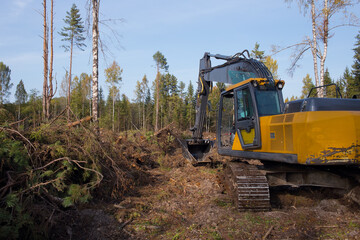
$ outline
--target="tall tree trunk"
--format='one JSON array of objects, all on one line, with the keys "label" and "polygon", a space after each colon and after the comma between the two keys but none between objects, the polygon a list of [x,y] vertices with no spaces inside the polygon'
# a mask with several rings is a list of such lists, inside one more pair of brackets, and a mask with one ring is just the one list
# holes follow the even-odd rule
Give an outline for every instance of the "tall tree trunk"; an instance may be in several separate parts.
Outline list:
[{"label": "tall tree trunk", "polygon": [[319,86],[320,82],[319,81],[318,71],[317,60],[317,43],[316,24],[316,17],[315,4],[315,0],[311,0],[311,6],[312,24],[312,31],[313,37],[311,46],[312,56],[313,54],[314,69],[314,73],[316,86]]},{"label": "tall tree trunk", "polygon": [[49,90],[48,88],[47,95],[46,112],[46,118],[49,119],[50,117],[50,111],[51,99],[52,99],[54,95],[53,90],[53,0],[51,0],[51,6],[50,25],[50,57],[49,76],[49,86],[48,84]]},{"label": "tall tree trunk", "polygon": [[47,23],[46,4],[46,0],[43,0],[43,15],[44,19],[43,28],[44,33],[43,42],[43,53],[44,67],[44,71],[43,90],[43,97],[42,101],[43,115],[44,120],[46,120],[46,112],[47,106],[46,108],[47,98],[47,90],[48,82],[47,84],[48,78],[48,44]]},{"label": "tall tree trunk", "polygon": [[113,93],[113,97],[112,110],[112,129],[114,132],[115,120],[115,93]]},{"label": "tall tree trunk", "polygon": [[156,107],[155,124],[155,132],[157,132],[159,128],[158,124],[159,120],[159,97],[160,99],[159,85],[160,77],[159,66],[157,66],[156,84]]},{"label": "tall tree trunk", "polygon": [[146,118],[145,107],[145,103],[144,101],[142,105],[143,115],[143,129],[146,133]]},{"label": "tall tree trunk", "polygon": [[142,104],[141,99],[138,106],[139,107],[138,110],[138,123],[139,129],[142,124],[141,123],[141,113],[142,115],[141,108],[141,102]]},{"label": "tall tree trunk", "polygon": [[97,126],[98,124],[98,47],[99,31],[98,26],[99,18],[98,20],[99,12],[99,8],[100,0],[92,0],[92,15],[93,19],[92,34],[92,44],[93,44],[92,48],[93,60],[93,76],[92,97],[92,104],[93,120]]},{"label": "tall tree trunk", "polygon": [[70,118],[70,98],[71,90],[72,68],[72,63],[73,47],[73,38],[71,39],[70,52],[70,62],[69,71],[68,86],[68,90],[67,103],[67,107],[68,107],[67,111],[68,121]]},{"label": "tall tree trunk", "polygon": [[[328,40],[328,29],[329,17],[328,0],[324,0],[324,11],[323,9],[324,19],[323,34],[323,38],[324,50],[320,60],[320,85],[324,85],[324,76],[325,62],[327,54]],[[324,89],[321,89],[321,97],[324,97]]]},{"label": "tall tree trunk", "polygon": [[[18,121],[21,119],[21,103],[19,103],[19,108]],[[20,128],[20,121],[18,124],[18,128]]]}]

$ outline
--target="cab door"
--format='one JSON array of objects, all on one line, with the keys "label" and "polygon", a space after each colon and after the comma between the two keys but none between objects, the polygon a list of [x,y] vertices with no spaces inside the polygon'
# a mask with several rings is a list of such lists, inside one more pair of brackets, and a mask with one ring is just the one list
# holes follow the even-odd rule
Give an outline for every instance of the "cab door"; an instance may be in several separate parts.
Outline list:
[{"label": "cab door", "polygon": [[242,149],[253,149],[261,147],[260,131],[259,122],[258,112],[256,106],[256,102],[254,94],[254,90],[251,84],[246,84],[246,85],[234,90],[235,100],[235,124],[236,134],[240,141]]}]

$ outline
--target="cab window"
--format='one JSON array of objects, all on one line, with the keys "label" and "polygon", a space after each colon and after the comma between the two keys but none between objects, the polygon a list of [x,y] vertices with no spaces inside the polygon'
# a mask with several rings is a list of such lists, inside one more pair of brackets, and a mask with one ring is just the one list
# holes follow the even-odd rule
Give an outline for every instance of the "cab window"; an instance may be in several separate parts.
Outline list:
[{"label": "cab window", "polygon": [[239,120],[250,119],[253,115],[254,114],[253,109],[253,105],[250,90],[249,88],[247,88],[237,91],[237,120]]},{"label": "cab window", "polygon": [[264,116],[280,114],[281,112],[280,104],[278,94],[276,90],[263,90],[255,89],[255,95],[257,106],[259,116]]}]

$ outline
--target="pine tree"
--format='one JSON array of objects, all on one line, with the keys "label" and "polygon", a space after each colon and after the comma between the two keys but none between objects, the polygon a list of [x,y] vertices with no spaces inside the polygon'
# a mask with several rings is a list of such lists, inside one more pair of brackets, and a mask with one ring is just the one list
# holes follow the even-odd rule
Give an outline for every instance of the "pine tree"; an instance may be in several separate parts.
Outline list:
[{"label": "pine tree", "polygon": [[[336,86],[332,85],[333,86],[327,86],[324,90],[324,96],[328,98],[336,98]],[[330,76],[328,69],[327,68],[324,74],[324,85],[328,85],[334,83]]]},{"label": "pine tree", "polygon": [[14,85],[10,82],[11,80],[11,76],[10,78],[11,72],[11,71],[9,67],[7,66],[2,62],[0,62],[0,106],[7,102],[7,99],[10,94],[10,88]]},{"label": "pine tree", "polygon": [[352,70],[353,78],[348,80],[350,80],[347,87],[347,94],[349,97],[353,97],[355,95],[359,95],[360,93],[360,31],[359,33],[356,37],[357,42],[356,40],[354,51],[354,63],[352,66]]},{"label": "pine tree", "polygon": [[186,118],[189,125],[188,124],[189,129],[193,126],[195,117],[195,101],[196,97],[194,94],[194,89],[192,84],[190,80],[190,82],[188,88],[185,102],[187,111]]},{"label": "pine tree", "polygon": [[259,50],[260,44],[256,42],[255,45],[254,49],[251,52],[250,56],[264,63],[265,65],[269,70],[272,74],[275,79],[278,79],[279,77],[277,72],[278,70],[278,65],[277,60],[273,59],[271,56],[267,56],[265,55],[265,51],[261,51]]},{"label": "pine tree", "polygon": [[302,99],[307,97],[309,94],[312,88],[315,87],[314,83],[313,83],[311,78],[309,74],[307,74],[306,77],[303,78],[303,81],[302,94],[300,98]]},{"label": "pine tree", "polygon": [[260,51],[259,49],[260,45],[258,42],[256,42],[253,50],[252,50],[250,55],[252,55],[250,56],[260,61],[264,61],[265,60],[265,56],[264,51]]},{"label": "pine tree", "polygon": [[159,112],[160,96],[159,83],[161,78],[160,69],[165,69],[167,72],[168,67],[166,58],[164,56],[161,52],[157,51],[153,56],[153,58],[156,63],[157,73],[155,81],[156,85],[156,94],[155,115],[155,131],[157,131],[159,126]]},{"label": "pine tree", "polygon": [[63,37],[62,41],[68,42],[68,44],[62,46],[65,48],[65,52],[70,50],[70,60],[68,88],[68,106],[70,106],[70,95],[71,89],[70,91],[72,72],[72,65],[73,49],[74,45],[79,49],[83,51],[83,47],[87,46],[83,43],[86,37],[83,36],[84,30],[83,22],[78,9],[77,8],[75,4],[73,4],[69,13],[68,11],[66,17],[64,20],[66,26],[62,28],[62,30],[59,34]]}]

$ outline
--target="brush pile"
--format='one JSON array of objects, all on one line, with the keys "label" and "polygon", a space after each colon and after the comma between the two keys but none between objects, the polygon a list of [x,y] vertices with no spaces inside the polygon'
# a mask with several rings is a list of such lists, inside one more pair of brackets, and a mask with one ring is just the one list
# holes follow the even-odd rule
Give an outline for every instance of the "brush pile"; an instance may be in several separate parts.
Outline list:
[{"label": "brush pile", "polygon": [[131,193],[135,187],[148,182],[149,175],[145,171],[158,165],[155,161],[162,152],[158,147],[156,152],[150,146],[151,139],[142,138],[136,139],[136,134],[132,137],[120,137],[111,132],[97,131],[91,123],[81,124],[76,127],[69,128],[64,119],[58,119],[48,124],[44,124],[37,128],[30,131],[21,131],[9,126],[0,126],[0,239],[20,239],[47,238],[55,225],[64,220],[64,216],[69,209],[75,209],[80,205],[90,202],[119,200],[127,193]]}]

